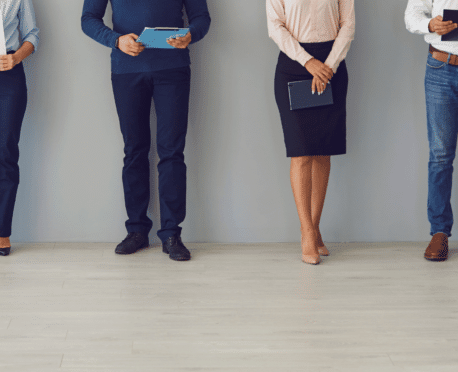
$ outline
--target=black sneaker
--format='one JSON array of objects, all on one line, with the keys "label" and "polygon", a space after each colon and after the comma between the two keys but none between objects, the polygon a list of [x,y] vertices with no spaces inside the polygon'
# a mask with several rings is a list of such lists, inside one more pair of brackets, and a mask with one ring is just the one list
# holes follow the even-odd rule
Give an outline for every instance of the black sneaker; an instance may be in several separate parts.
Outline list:
[{"label": "black sneaker", "polygon": [[149,245],[148,235],[143,233],[135,232],[133,233],[128,233],[127,237],[116,247],[115,252],[117,254],[130,254],[134,253],[140,249],[148,247]]},{"label": "black sneaker", "polygon": [[185,261],[190,260],[191,256],[189,251],[184,245],[181,240],[181,237],[177,236],[172,236],[162,243],[164,253],[169,254],[170,259],[178,261]]}]

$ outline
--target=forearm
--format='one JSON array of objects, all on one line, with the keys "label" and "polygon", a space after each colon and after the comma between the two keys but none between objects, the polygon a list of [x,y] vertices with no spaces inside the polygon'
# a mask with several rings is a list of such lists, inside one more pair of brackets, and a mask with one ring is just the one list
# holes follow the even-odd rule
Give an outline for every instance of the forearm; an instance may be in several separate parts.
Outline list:
[{"label": "forearm", "polygon": [[206,2],[206,0],[185,0],[185,7],[189,22],[189,27],[191,35],[191,44],[199,41],[208,33],[211,21]]},{"label": "forearm", "polygon": [[106,9],[108,0],[85,0],[81,20],[82,29],[85,34],[105,46],[113,48],[115,47],[116,41],[122,35],[112,30],[104,24],[103,19]]},{"label": "forearm", "polygon": [[14,54],[14,56],[16,64],[20,63],[34,52],[35,48],[33,44],[29,41],[25,41],[22,45]]},{"label": "forearm", "polygon": [[354,0],[340,1],[341,27],[336,38],[331,52],[325,62],[328,66],[332,68],[333,72],[336,73],[337,69],[342,61],[346,58],[348,52],[355,35],[355,17]]},{"label": "forearm", "polygon": [[405,15],[405,22],[407,30],[412,33],[419,34],[427,34],[431,32],[429,28],[429,24],[432,18],[432,0],[409,0],[406,10]]},{"label": "forearm", "polygon": [[269,37],[276,43],[280,50],[286,54],[290,58],[298,62],[303,66],[313,57],[303,49],[299,43],[285,26],[286,20],[282,0],[267,0],[266,3],[267,20],[268,32]]}]

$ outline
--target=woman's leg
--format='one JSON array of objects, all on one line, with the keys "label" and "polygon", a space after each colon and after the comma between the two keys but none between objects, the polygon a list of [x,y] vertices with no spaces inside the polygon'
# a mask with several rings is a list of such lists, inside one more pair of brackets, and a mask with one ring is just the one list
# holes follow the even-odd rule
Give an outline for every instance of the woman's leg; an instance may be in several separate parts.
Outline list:
[{"label": "woman's leg", "polygon": [[301,157],[291,157],[291,167],[290,171],[291,183],[297,209],[301,225],[302,243],[302,254],[309,256],[318,256],[318,248],[316,242],[316,233],[312,218],[312,174],[313,158],[308,156]]},{"label": "woman's leg", "polygon": [[318,247],[323,247],[324,243],[322,239],[319,227],[328,184],[331,165],[330,156],[314,156],[312,166],[312,185],[311,208],[312,221],[317,237],[316,243]]}]

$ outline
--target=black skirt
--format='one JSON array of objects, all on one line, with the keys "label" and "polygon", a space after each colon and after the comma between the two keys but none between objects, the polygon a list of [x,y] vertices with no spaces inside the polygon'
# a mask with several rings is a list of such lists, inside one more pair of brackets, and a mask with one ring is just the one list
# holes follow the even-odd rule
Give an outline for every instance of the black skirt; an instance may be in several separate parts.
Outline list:
[{"label": "black skirt", "polygon": [[[306,68],[290,58],[284,53],[280,51],[275,77],[275,96],[281,119],[284,134],[284,138],[288,157],[327,155],[338,155],[346,153],[346,100],[348,85],[348,76],[345,61],[341,62],[336,73],[331,80],[334,104],[325,106],[294,110],[290,110],[288,87],[288,82],[313,79],[313,77]],[[324,63],[331,51],[334,40],[321,43],[301,43],[302,47],[315,58]]]}]

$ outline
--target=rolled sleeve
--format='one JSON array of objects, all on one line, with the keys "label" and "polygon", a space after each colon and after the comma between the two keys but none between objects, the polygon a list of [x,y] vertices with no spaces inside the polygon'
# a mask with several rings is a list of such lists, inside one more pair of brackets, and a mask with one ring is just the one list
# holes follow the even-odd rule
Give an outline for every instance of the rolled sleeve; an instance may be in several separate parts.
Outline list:
[{"label": "rolled sleeve", "polygon": [[21,5],[18,16],[19,16],[19,27],[23,43],[27,41],[33,44],[34,48],[34,52],[38,49],[39,39],[39,30],[36,24],[35,14],[32,2],[32,0],[22,0]]}]

